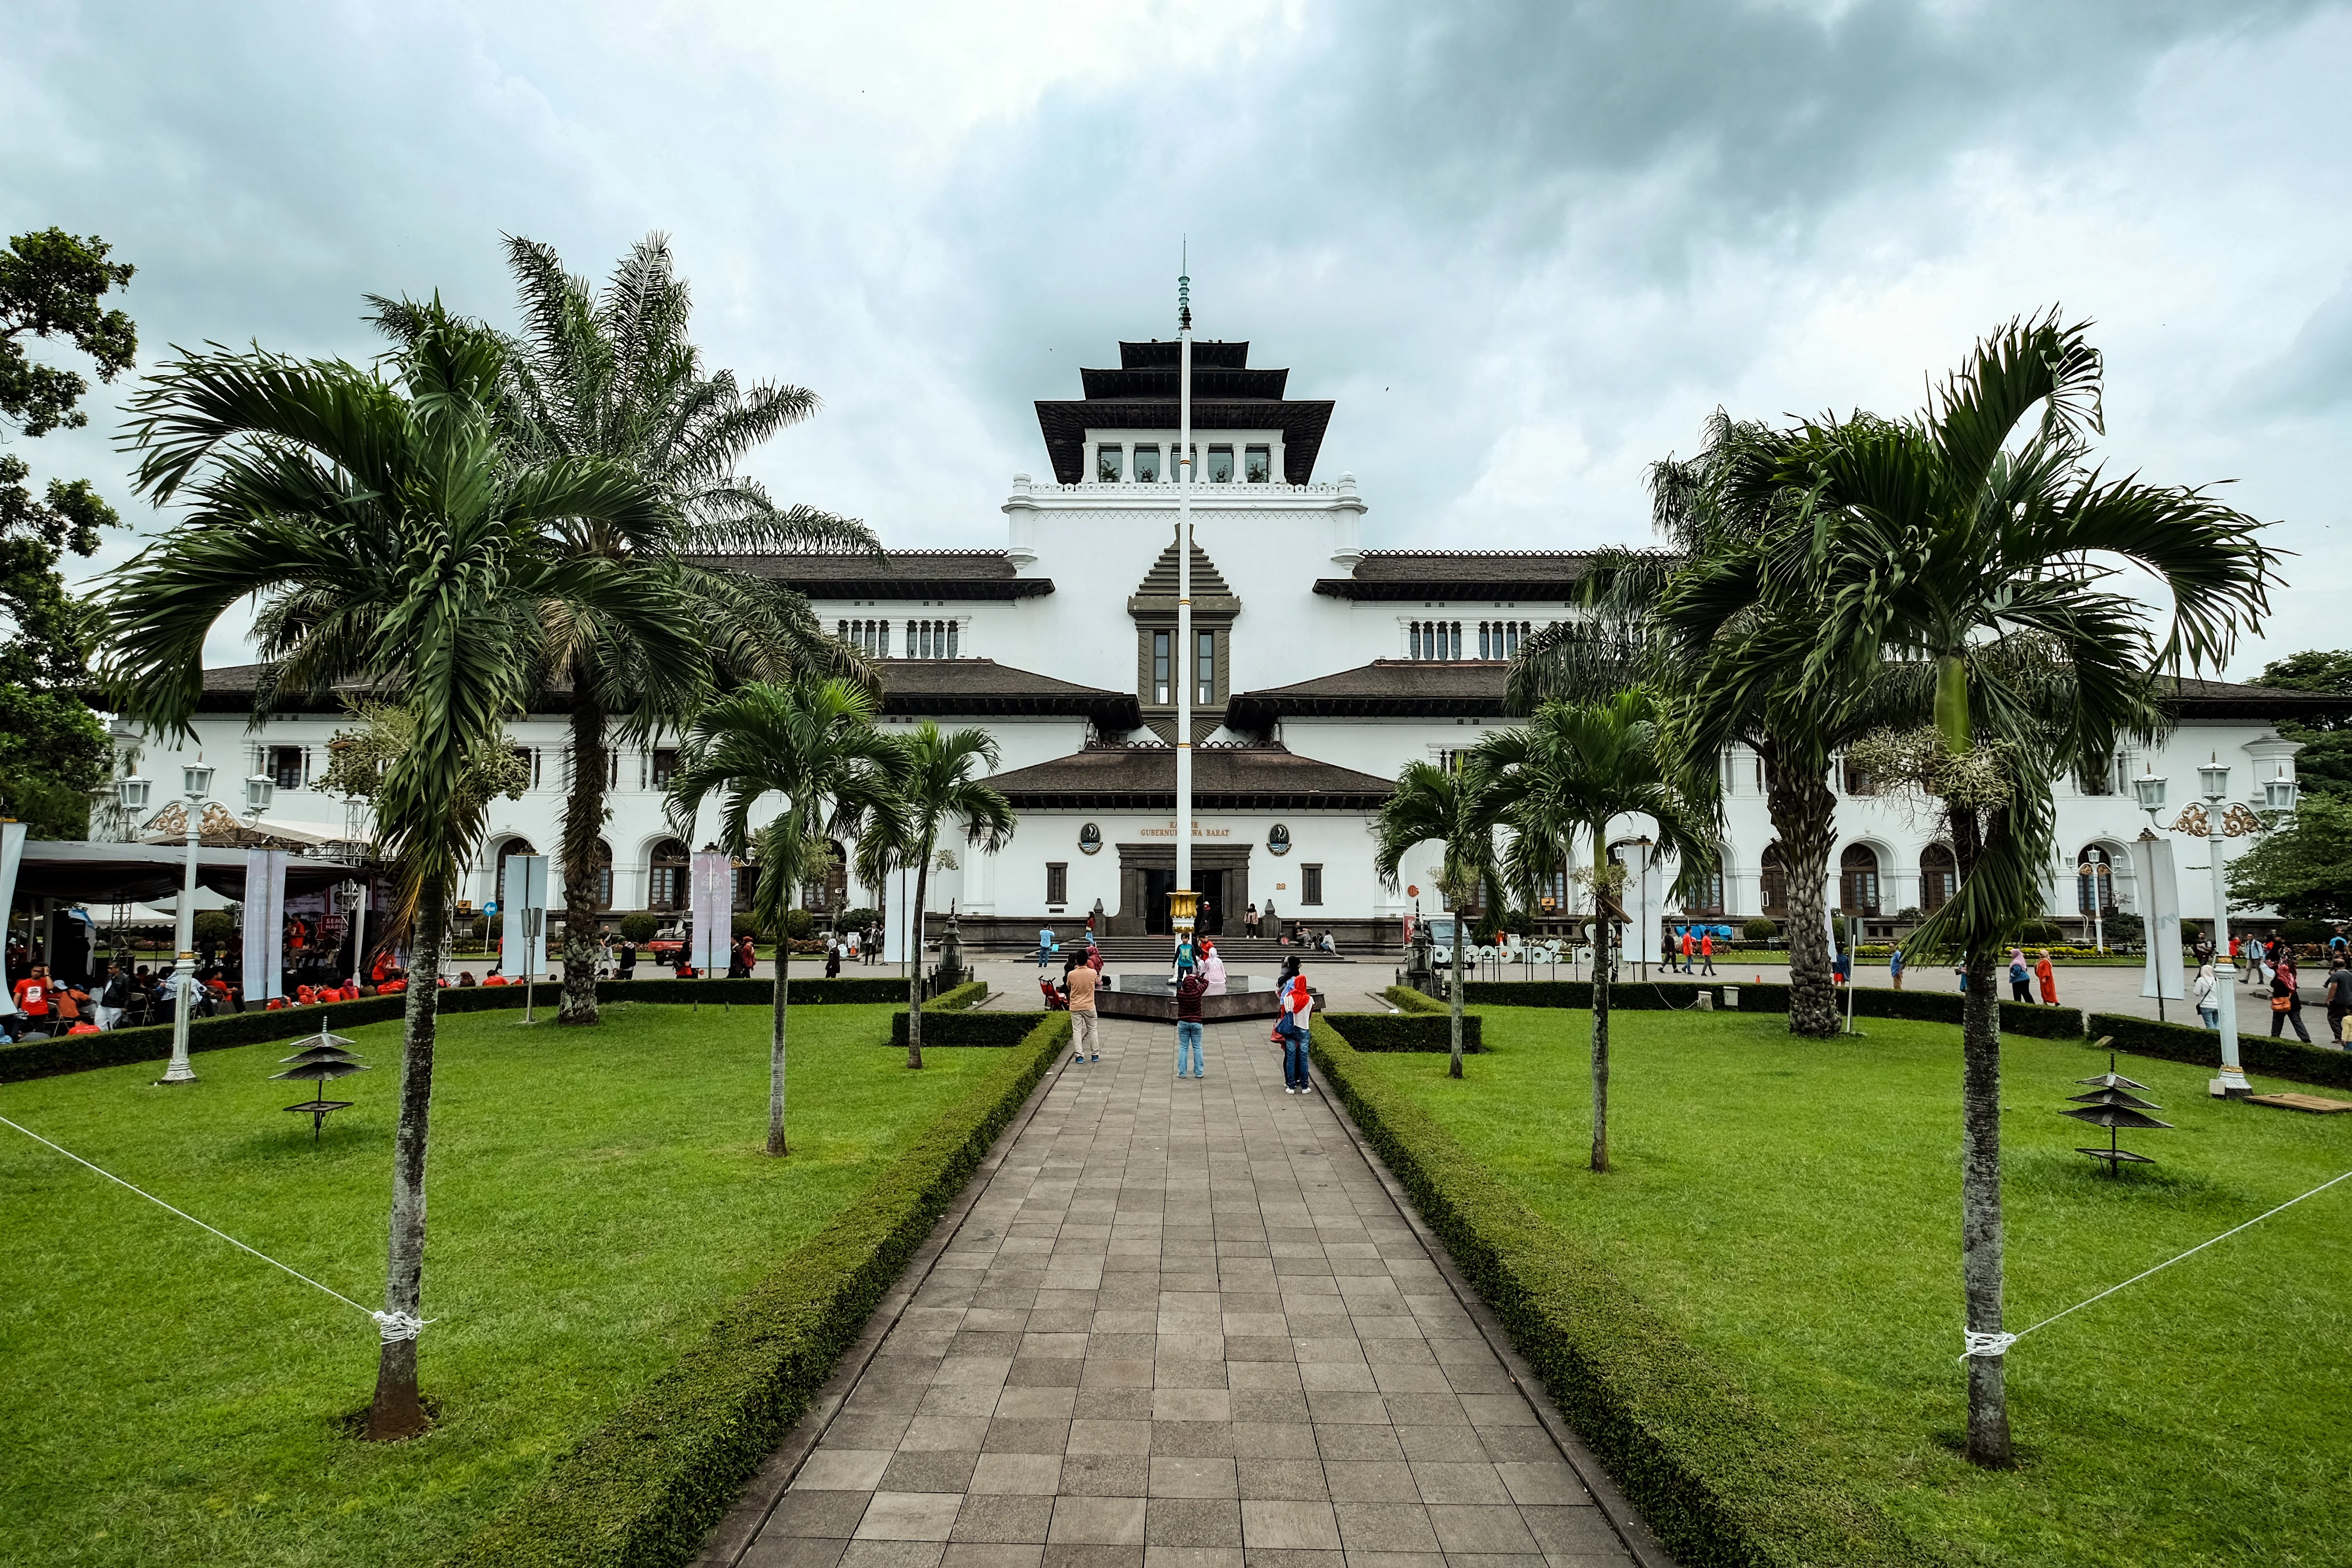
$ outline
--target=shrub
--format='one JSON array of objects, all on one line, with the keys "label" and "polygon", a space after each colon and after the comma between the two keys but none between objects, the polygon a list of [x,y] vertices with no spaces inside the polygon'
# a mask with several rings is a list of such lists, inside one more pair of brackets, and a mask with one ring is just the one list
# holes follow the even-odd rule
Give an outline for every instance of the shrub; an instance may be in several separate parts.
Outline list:
[{"label": "shrub", "polygon": [[757,917],[747,912],[737,912],[730,919],[730,933],[737,941],[748,936],[756,942],[762,940],[764,934],[761,931]]},{"label": "shrub", "polygon": [[[2289,919],[2280,921],[2276,933],[2290,943],[2298,946],[2323,942],[2332,934],[2330,927],[2322,921],[2307,919]],[[2112,931],[2115,922],[2111,920],[2109,925]]]},{"label": "shrub", "polygon": [[1779,939],[1780,928],[1778,923],[1767,918],[1759,917],[1746,921],[1741,929],[1741,934],[1745,940],[1752,942],[1769,942]]},{"label": "shrub", "polygon": [[[1408,1012],[1398,1014],[1328,1014],[1310,1021],[1310,1034],[1328,1026],[1340,1030],[1354,1047],[1360,1051],[1451,1053],[1451,1019],[1449,1014]],[[1483,1052],[1483,1020],[1475,1013],[1465,1013],[1463,1020],[1465,1054]]]},{"label": "shrub", "polygon": [[881,910],[867,906],[843,910],[832,917],[830,923],[834,929],[843,931],[860,929],[881,922]]},{"label": "shrub", "polygon": [[193,921],[194,940],[200,947],[206,944],[217,946],[224,944],[237,931],[239,923],[226,910],[197,910]]},{"label": "shrub", "polygon": [[640,945],[652,940],[659,928],[656,918],[650,911],[639,910],[625,914],[618,922],[618,932],[624,939]]},{"label": "shrub", "polygon": [[[2095,1013],[2088,1016],[2089,1034],[2094,1042],[2105,1036],[2119,1051],[2215,1068],[2220,1065],[2218,1035],[2203,1028],[2126,1016]],[[2292,1040],[2276,1039],[2255,1034],[2240,1035],[2241,1061],[2248,1070],[2319,1087],[2352,1090],[2352,1055]]]},{"label": "shrub", "polygon": [[2184,945],[2194,942],[2205,933],[2202,923],[2189,920],[2183,920],[2180,923],[2180,934]]},{"label": "shrub", "polygon": [[809,910],[796,908],[787,911],[784,921],[785,935],[795,942],[812,939],[815,930],[814,918]]},{"label": "shrub", "polygon": [[725,1309],[699,1343],[556,1463],[546,1478],[454,1556],[453,1568],[536,1568],[594,1564],[602,1568],[686,1563],[812,1401],[901,1271],[1067,1043],[1067,1014],[1029,1015],[1030,1035],[826,1229],[779,1260],[768,1277]]},{"label": "shrub", "polygon": [[2056,923],[2047,920],[2027,921],[2020,929],[2017,940],[2020,944],[2039,946],[2059,942],[2063,940],[2063,932]]},{"label": "shrub", "polygon": [[2109,942],[2137,943],[2145,940],[2146,925],[2144,918],[2137,913],[2118,911],[2105,916],[2104,922],[2104,934]]},{"label": "shrub", "polygon": [[[938,1011],[934,1005],[924,1009],[924,1044],[928,1047],[1007,1047],[1021,1044],[1044,1018],[1066,1018],[1067,1015],[1039,1012],[998,1012]],[[890,1043],[903,1051],[908,1045],[908,1015],[903,1009],[892,1016]]]},{"label": "shrub", "polygon": [[1382,994],[1385,999],[1407,1014],[1448,1014],[1449,1008],[1445,1002],[1412,988],[1399,984],[1387,987]]}]

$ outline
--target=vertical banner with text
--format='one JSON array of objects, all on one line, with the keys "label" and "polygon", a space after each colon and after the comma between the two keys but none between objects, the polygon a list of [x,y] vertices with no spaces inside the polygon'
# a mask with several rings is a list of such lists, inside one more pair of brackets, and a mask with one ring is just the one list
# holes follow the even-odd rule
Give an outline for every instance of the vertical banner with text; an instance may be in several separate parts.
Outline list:
[{"label": "vertical banner with text", "polygon": [[285,994],[284,953],[286,941],[285,890],[288,853],[281,849],[253,848],[247,851],[243,906],[243,994],[249,1005],[257,1005]]},{"label": "vertical banner with text", "polygon": [[2144,836],[2136,844],[2146,890],[2142,911],[2147,952],[2142,996],[2179,1000],[2186,997],[2180,925],[2181,920],[2172,843],[2150,835]]},{"label": "vertical banner with text", "polygon": [[[691,935],[688,962],[705,975],[726,973],[732,934],[732,868],[730,857],[714,849],[694,854],[689,861]],[[781,948],[788,941],[780,931],[776,935]]]},{"label": "vertical banner with text", "polygon": [[549,890],[549,858],[535,856],[510,856],[506,861],[499,899],[504,931],[498,972],[513,981],[547,973],[545,921]]}]

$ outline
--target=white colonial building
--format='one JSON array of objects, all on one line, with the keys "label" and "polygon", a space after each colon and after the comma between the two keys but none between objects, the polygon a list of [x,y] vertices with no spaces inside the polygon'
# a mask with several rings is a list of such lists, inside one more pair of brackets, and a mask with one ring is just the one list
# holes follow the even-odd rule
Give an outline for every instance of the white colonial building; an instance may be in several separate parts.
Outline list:
[{"label": "white colonial building", "polygon": [[[1110,935],[1164,931],[1177,833],[1189,831],[1209,929],[1232,931],[1250,903],[1360,942],[1394,943],[1414,900],[1372,875],[1370,818],[1405,761],[1445,759],[1505,723],[1504,674],[1522,638],[1566,616],[1586,558],[1572,552],[1364,549],[1360,528],[1368,505],[1350,474],[1315,478],[1334,404],[1287,396],[1287,371],[1250,367],[1246,342],[1195,343],[1194,647],[1175,647],[1177,344],[1122,342],[1118,368],[1083,370],[1084,398],[1036,404],[1051,478],[1014,475],[992,548],[745,558],[733,563],[803,591],[826,626],[869,654],[881,672],[886,723],[983,724],[1002,744],[1001,787],[1022,814],[1013,845],[934,875],[929,901],[984,942],[1025,943],[1042,922],[1074,923],[1098,908]],[[2242,686],[2189,682],[2177,700],[2178,730],[2152,753],[2117,758],[2112,773],[2068,781],[2059,804],[2063,854],[2050,869],[2050,910],[2069,921],[2089,905],[2080,851],[2096,847],[2115,868],[2106,907],[2132,910],[2139,900],[2128,846],[2147,825],[2126,781],[2148,767],[2169,776],[2174,812],[2192,796],[2196,765],[2211,756],[2231,764],[2232,793],[2258,805],[2263,780],[2292,773],[2294,745],[2275,733],[2276,720],[2352,702]],[[197,741],[233,793],[235,777],[257,770],[277,782],[271,818],[344,832],[345,803],[314,792],[341,711],[285,711],[250,727],[253,668],[211,671]],[[1832,905],[1884,921],[1949,896],[1952,863],[1924,815],[1841,767]],[[683,909],[687,853],[708,835],[676,833],[661,812],[672,747],[624,749],[612,772],[605,905],[613,910]],[[484,857],[463,897],[488,901],[508,854],[557,851],[565,776],[566,721],[552,711],[511,726],[533,780],[521,800],[497,800]],[[1729,847],[1717,888],[1687,912],[1735,920],[1786,909],[1757,758],[1738,751],[1723,759]],[[1189,825],[1176,821],[1172,746],[1177,680],[1194,681],[1195,808]],[[2179,842],[2184,913],[2210,913],[2202,842]],[[808,897],[834,908],[884,900],[837,878]],[[174,778],[173,755],[150,743],[140,764],[149,777]],[[1433,847],[1406,866],[1427,909]]]}]

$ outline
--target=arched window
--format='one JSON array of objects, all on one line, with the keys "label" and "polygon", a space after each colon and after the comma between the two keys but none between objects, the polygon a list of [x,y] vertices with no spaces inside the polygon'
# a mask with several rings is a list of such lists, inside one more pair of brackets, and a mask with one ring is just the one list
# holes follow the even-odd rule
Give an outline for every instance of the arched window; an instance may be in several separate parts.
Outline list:
[{"label": "arched window", "polygon": [[1784,918],[1788,911],[1787,892],[1787,872],[1780,847],[1776,842],[1767,847],[1761,858],[1759,871],[1759,901],[1762,914]]},{"label": "arched window", "polygon": [[538,853],[530,840],[519,837],[511,837],[501,842],[498,848],[490,895],[491,900],[504,904],[507,862],[516,856],[529,857]]},{"label": "arched window", "polygon": [[613,858],[609,844],[600,838],[596,844],[597,862],[597,887],[596,906],[599,910],[606,910],[612,908],[614,885]]},{"label": "arched window", "polygon": [[2104,916],[2116,913],[2112,852],[2101,845],[2085,845],[2076,857],[2078,897],[2078,911],[2085,917],[2096,912]]},{"label": "arched window", "polygon": [[1941,844],[1930,844],[1922,850],[1919,859],[1921,891],[1920,907],[1923,912],[1932,913],[1956,895],[1958,880],[1957,863],[1951,847]]},{"label": "arched window", "polygon": [[812,868],[803,886],[803,908],[817,913],[835,912],[846,907],[847,859],[845,849],[840,842],[828,840],[825,847],[827,858],[824,863]]},{"label": "arched window", "polygon": [[648,888],[648,910],[656,912],[676,912],[688,908],[689,890],[687,872],[689,856],[686,844],[673,838],[657,842],[651,852]]},{"label": "arched window", "polygon": [[1878,858],[1874,851],[1866,846],[1858,844],[1848,847],[1840,858],[1840,912],[1874,917],[1880,913]]}]

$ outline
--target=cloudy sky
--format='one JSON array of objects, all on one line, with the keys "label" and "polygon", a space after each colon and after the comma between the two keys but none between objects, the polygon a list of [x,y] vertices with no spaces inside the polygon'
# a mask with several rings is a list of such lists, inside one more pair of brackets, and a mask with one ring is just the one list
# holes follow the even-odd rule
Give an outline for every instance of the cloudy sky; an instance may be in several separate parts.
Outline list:
[{"label": "cloudy sky", "polygon": [[[717,363],[817,389],[825,412],[762,451],[753,467],[781,494],[868,519],[891,544],[994,545],[1009,476],[1046,468],[1029,400],[1077,395],[1077,367],[1112,362],[1118,337],[1171,336],[1179,238],[1189,235],[1200,331],[1251,341],[1255,363],[1292,366],[1294,393],[1339,400],[1318,477],[1359,476],[1375,545],[1517,549],[1644,538],[1643,464],[1693,442],[1707,412],[1906,411],[1982,330],[2053,303],[2099,322],[2112,463],[2167,482],[2237,481],[2230,494],[2294,551],[2269,636],[2232,672],[2293,647],[2352,644],[2334,599],[2347,520],[2340,472],[2352,405],[2352,8],[2275,0],[2024,0],[1318,4],[628,4],[114,5],[9,0],[0,61],[0,220],[102,235],[141,269],[130,295],[149,363],[171,342],[220,342],[352,357],[374,353],[362,295],[430,292],[498,320],[509,307],[498,237],[529,234],[598,275],[637,236],[667,231],[698,292],[698,334]],[[19,445],[39,473],[93,476],[134,519],[105,407],[87,433]]]}]

